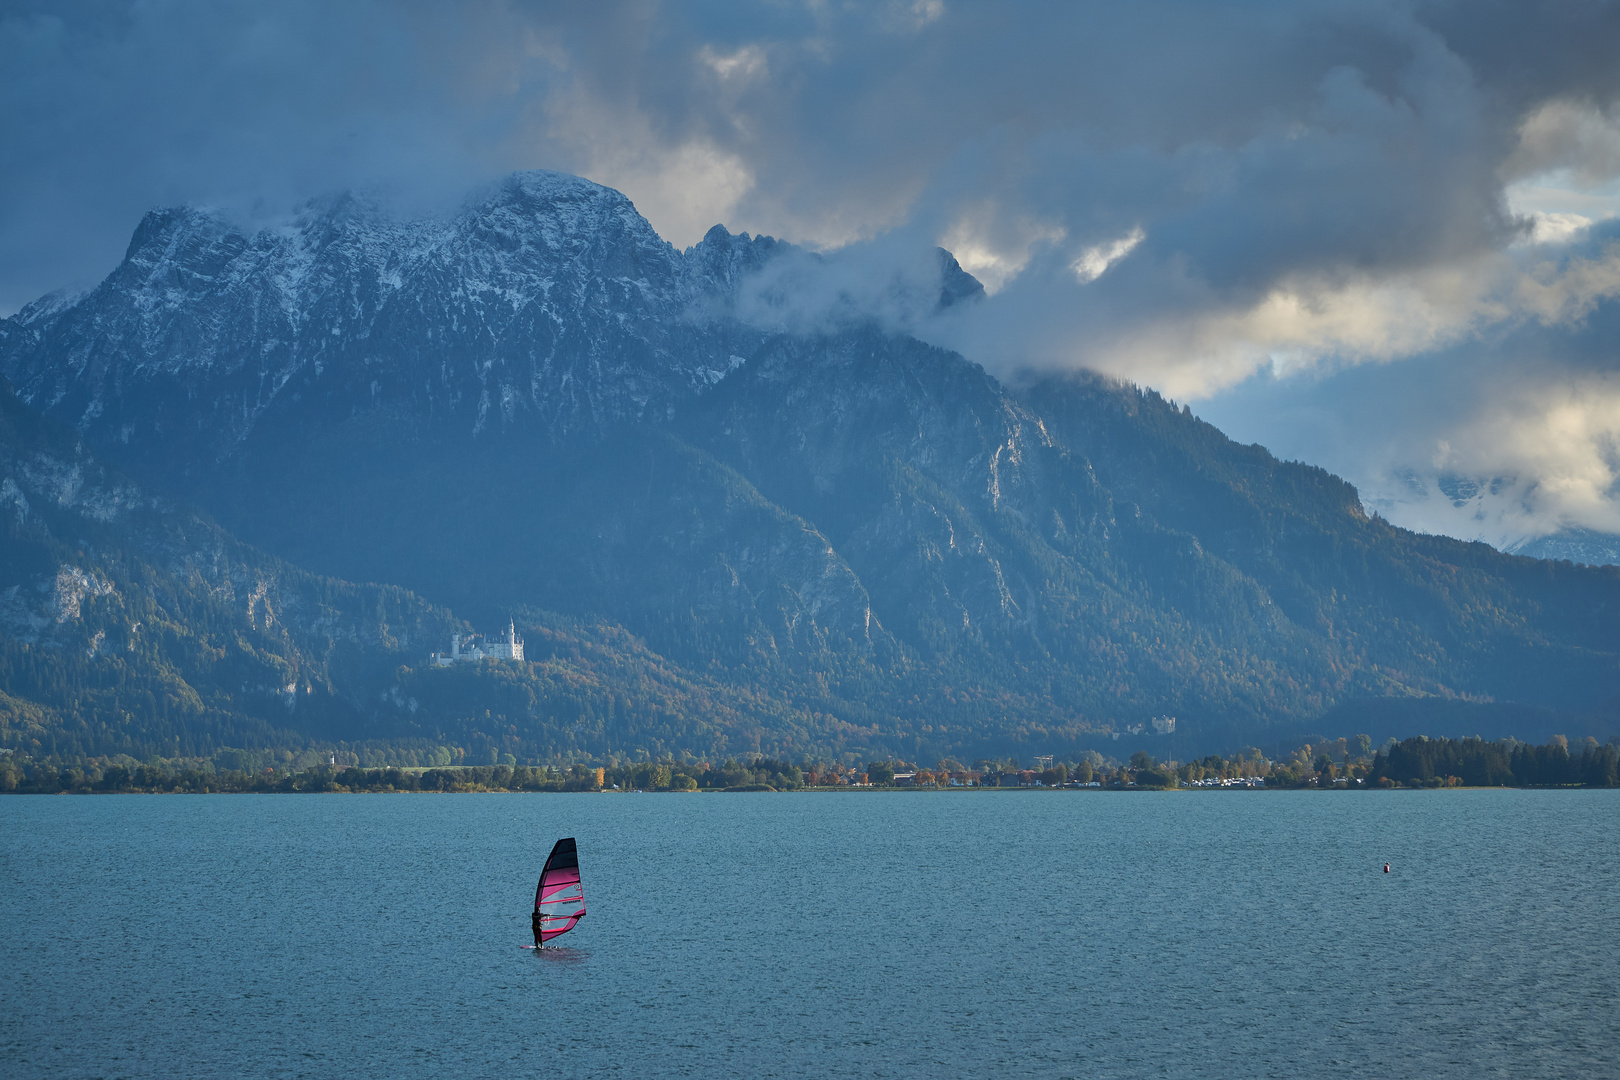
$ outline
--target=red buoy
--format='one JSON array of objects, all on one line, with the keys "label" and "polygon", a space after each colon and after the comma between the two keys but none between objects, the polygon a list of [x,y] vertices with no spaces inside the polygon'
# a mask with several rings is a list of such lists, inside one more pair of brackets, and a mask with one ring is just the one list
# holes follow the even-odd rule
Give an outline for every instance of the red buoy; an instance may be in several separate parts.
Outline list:
[{"label": "red buoy", "polygon": [[1390,864],[1385,862],[1383,869],[1384,874],[1390,873]]}]

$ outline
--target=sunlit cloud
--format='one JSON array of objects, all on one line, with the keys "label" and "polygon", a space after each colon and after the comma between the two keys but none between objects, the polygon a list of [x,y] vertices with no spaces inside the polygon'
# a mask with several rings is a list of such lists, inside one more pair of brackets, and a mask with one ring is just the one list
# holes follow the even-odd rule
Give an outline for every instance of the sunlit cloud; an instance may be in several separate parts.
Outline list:
[{"label": "sunlit cloud", "polygon": [[667,240],[682,248],[695,244],[714,224],[733,221],[737,206],[756,184],[747,161],[700,136],[672,145],[653,137],[643,116],[611,110],[589,100],[573,100],[550,111],[544,131],[544,146],[569,148],[577,173],[626,194]]},{"label": "sunlit cloud", "polygon": [[1577,239],[1582,232],[1593,224],[1593,219],[1584,215],[1564,212],[1542,212],[1526,210],[1519,215],[1530,221],[1531,226],[1522,243],[1533,245],[1562,245]]},{"label": "sunlit cloud", "polygon": [[1601,188],[1620,177],[1620,117],[1587,101],[1558,98],[1542,103],[1526,117],[1519,128],[1517,146],[1503,166],[1504,175],[1516,181],[1539,177],[1559,177],[1563,182],[1555,186],[1583,191]]},{"label": "sunlit cloud", "polygon": [[992,296],[1018,276],[1029,263],[1032,249],[1038,244],[1055,244],[1066,238],[1068,230],[1060,224],[1040,221],[1023,215],[1005,215],[993,200],[985,200],[961,209],[956,219],[939,238],[940,245],[953,253],[963,268],[981,281]]},{"label": "sunlit cloud", "polygon": [[1106,244],[1095,245],[1085,249],[1070,267],[1082,284],[1090,283],[1106,272],[1111,265],[1127,255],[1141,243],[1146,234],[1137,226],[1124,236]]},{"label": "sunlit cloud", "polygon": [[1547,385],[1516,385],[1515,392],[1485,403],[1476,412],[1432,435],[1426,448],[1418,440],[1406,439],[1401,449],[1416,458],[1416,467],[1398,455],[1383,463],[1363,499],[1396,522],[1425,531],[1448,533],[1504,546],[1567,528],[1620,533],[1620,377],[1586,376]]}]

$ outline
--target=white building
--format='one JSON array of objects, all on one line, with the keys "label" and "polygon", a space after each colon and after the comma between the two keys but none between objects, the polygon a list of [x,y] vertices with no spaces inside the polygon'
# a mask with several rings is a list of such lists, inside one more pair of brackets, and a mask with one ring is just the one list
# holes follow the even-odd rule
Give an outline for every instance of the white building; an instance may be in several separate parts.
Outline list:
[{"label": "white building", "polygon": [[486,659],[524,661],[524,641],[515,637],[515,624],[509,621],[508,633],[502,641],[478,641],[479,635],[470,635],[464,643],[460,634],[452,636],[452,647],[449,653],[434,653],[430,655],[431,661],[439,666],[449,666],[460,661],[476,661]]},{"label": "white building", "polygon": [[1174,732],[1176,723],[1176,718],[1172,716],[1157,716],[1152,718],[1151,722],[1153,730],[1158,734],[1163,735],[1167,735]]}]

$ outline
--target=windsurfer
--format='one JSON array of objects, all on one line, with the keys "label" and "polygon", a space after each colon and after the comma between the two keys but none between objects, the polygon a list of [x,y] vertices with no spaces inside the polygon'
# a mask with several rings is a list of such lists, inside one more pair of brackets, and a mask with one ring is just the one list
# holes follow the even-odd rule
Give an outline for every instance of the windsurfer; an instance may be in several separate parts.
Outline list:
[{"label": "windsurfer", "polygon": [[569,837],[558,840],[543,869],[536,890],[532,926],[536,949],[543,947],[547,941],[571,930],[585,914],[583,889],[581,883],[575,838]]}]

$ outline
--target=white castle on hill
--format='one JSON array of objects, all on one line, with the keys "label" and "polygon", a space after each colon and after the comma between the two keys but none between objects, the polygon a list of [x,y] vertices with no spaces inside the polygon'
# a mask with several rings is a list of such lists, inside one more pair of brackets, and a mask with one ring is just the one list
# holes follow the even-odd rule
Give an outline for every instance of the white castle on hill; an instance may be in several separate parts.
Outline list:
[{"label": "white castle on hill", "polygon": [[449,666],[459,661],[475,661],[487,659],[524,661],[524,641],[515,637],[515,624],[510,621],[505,641],[485,641],[480,644],[476,640],[480,635],[469,635],[465,648],[460,634],[452,636],[452,646],[450,653],[434,653],[430,655],[431,661],[440,666]]}]

